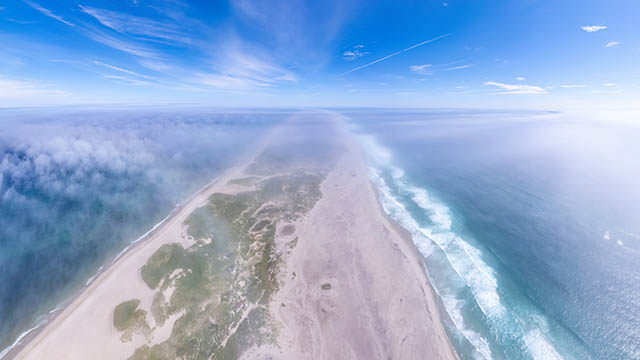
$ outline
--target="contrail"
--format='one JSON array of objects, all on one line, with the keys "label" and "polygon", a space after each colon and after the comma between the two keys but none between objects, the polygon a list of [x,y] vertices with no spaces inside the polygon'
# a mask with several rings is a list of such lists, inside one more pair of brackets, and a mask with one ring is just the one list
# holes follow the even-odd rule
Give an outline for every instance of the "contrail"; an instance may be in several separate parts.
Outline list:
[{"label": "contrail", "polygon": [[375,64],[400,54],[416,48],[449,36],[452,34],[445,34],[429,40],[424,41],[406,48],[383,57],[366,64],[359,66],[348,71],[344,73],[340,74],[340,77],[354,72]]}]

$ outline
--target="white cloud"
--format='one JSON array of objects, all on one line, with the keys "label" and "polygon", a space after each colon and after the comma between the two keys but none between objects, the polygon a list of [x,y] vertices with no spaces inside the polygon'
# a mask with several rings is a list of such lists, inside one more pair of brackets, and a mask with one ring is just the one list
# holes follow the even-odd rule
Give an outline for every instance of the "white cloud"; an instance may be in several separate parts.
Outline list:
[{"label": "white cloud", "polygon": [[344,59],[348,61],[353,61],[370,53],[365,51],[360,50],[364,48],[364,46],[362,45],[355,45],[352,50],[345,51],[342,55]]},{"label": "white cloud", "polygon": [[143,58],[150,58],[152,59],[159,58],[159,55],[154,51],[147,47],[140,45],[108,35],[98,30],[87,30],[86,36],[105,45],[120,51]]},{"label": "white cloud", "polygon": [[587,26],[582,26],[581,29],[587,32],[596,32],[600,30],[607,29],[607,26],[603,25],[585,25]]},{"label": "white cloud", "polygon": [[147,79],[152,79],[151,77],[146,75],[142,74],[129,70],[112,65],[108,64],[98,61],[93,61],[94,64],[102,66],[119,72],[140,77]]},{"label": "white cloud", "polygon": [[125,76],[117,75],[103,75],[104,78],[109,79],[116,80],[130,85],[141,86],[151,86],[158,85],[151,82],[144,80],[142,80]]},{"label": "white cloud", "polygon": [[70,96],[68,92],[53,88],[49,85],[31,81],[8,79],[0,77],[0,103],[4,103],[6,100],[6,104],[15,106],[17,102],[27,101],[32,103],[36,99],[41,102],[63,98]]},{"label": "white cloud", "polygon": [[519,76],[519,77],[514,78],[518,81],[524,81],[527,79],[524,77]]},{"label": "white cloud", "polygon": [[36,3],[28,1],[25,1],[26,5],[27,4],[34,9],[38,11],[44,15],[54,19],[63,23],[70,26],[75,27],[76,25],[70,22],[55,14],[51,11],[47,9]]},{"label": "white cloud", "polygon": [[617,84],[610,82],[604,82],[603,85],[606,86],[611,87],[609,86],[614,86]]},{"label": "white cloud", "polygon": [[172,69],[172,66],[167,64],[163,62],[148,60],[140,60],[139,63],[143,66],[154,71],[159,72],[164,72],[169,70]]},{"label": "white cloud", "polygon": [[447,71],[457,70],[470,68],[474,65],[461,65],[459,66],[451,67],[444,70]]},{"label": "white cloud", "polygon": [[583,88],[587,87],[586,85],[582,84],[564,84],[566,85],[561,85],[558,87],[563,88]]},{"label": "white cloud", "polygon": [[395,52],[373,61],[363,65],[359,66],[348,71],[340,75],[346,75],[370,66],[398,55],[416,48],[441,39],[449,36],[452,34],[445,34],[432,39],[427,40],[416,44],[401,50]]},{"label": "white cloud", "polygon": [[493,81],[488,81],[483,84],[489,86],[494,86],[500,88],[504,90],[503,92],[499,92],[499,94],[547,94],[548,92],[547,90],[539,86],[528,85],[514,84],[506,84]]},{"label": "white cloud", "polygon": [[179,43],[183,44],[192,42],[190,38],[177,26],[170,22],[163,22],[108,10],[92,8],[87,6],[79,5],[79,8],[85,13],[93,17],[104,26],[123,34],[142,37],[142,40],[161,41],[172,43]]},{"label": "white cloud", "polygon": [[421,65],[413,65],[409,66],[410,70],[416,73],[424,75],[428,75],[432,73],[430,70],[430,69],[432,65],[430,64],[425,64]]},{"label": "white cloud", "polygon": [[249,53],[245,51],[230,51],[227,55],[222,64],[217,66],[217,71],[208,73],[197,73],[193,82],[203,85],[220,89],[235,90],[253,90],[273,87],[284,82],[296,82],[297,78],[292,72],[272,63],[267,60],[248,55]]},{"label": "white cloud", "polygon": [[608,43],[604,46],[607,48],[619,45],[620,43],[617,41],[613,41]]}]

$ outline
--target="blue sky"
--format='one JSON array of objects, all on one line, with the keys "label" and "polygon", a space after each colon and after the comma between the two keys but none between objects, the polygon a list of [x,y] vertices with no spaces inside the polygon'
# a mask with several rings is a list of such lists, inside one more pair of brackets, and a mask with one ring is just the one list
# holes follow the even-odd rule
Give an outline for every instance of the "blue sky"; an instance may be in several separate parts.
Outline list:
[{"label": "blue sky", "polygon": [[90,103],[194,103],[224,106],[432,106],[567,109],[636,109],[640,107],[640,31],[637,21],[640,5],[636,0],[618,1],[355,1],[337,0],[315,1],[255,1],[245,0],[189,2],[178,0],[154,1],[25,1],[0,1],[0,106]]}]

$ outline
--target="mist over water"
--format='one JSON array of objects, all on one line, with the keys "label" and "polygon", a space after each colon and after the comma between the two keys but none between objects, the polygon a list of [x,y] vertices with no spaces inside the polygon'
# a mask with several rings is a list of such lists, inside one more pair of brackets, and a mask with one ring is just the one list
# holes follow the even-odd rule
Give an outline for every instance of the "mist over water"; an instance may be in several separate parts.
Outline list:
[{"label": "mist over water", "polygon": [[371,178],[379,188],[385,210],[411,232],[418,247],[425,257],[432,282],[442,300],[451,337],[463,359],[532,359],[636,359],[640,356],[640,189],[637,185],[640,174],[640,129],[562,118],[558,114],[518,112],[426,111],[377,111],[348,112],[371,158]]},{"label": "mist over water", "polygon": [[270,128],[289,116],[286,111],[226,111],[183,109],[160,110],[116,108],[104,110],[58,108],[24,110],[16,109],[0,111],[0,272],[0,350],[12,344],[19,334],[46,319],[49,311],[87,283],[100,267],[166,216],[177,204],[231,165],[242,155]]}]

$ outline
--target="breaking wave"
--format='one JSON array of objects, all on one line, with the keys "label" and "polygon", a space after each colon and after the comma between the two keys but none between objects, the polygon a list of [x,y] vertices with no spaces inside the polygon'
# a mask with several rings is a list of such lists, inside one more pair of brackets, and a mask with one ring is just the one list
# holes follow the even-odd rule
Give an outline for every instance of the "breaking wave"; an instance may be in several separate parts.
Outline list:
[{"label": "breaking wave", "polygon": [[441,299],[446,315],[454,325],[450,329],[452,340],[462,358],[483,359],[564,359],[550,339],[548,320],[533,304],[520,304],[521,296],[515,296],[516,302],[501,290],[498,271],[490,264],[495,262],[490,253],[473,239],[456,233],[456,217],[448,207],[429,192],[426,188],[411,182],[405,171],[393,164],[391,152],[377,143],[373,137],[362,135],[360,139],[370,162],[370,178],[379,191],[382,205],[386,213],[411,233],[414,243],[425,259],[432,285]]}]

